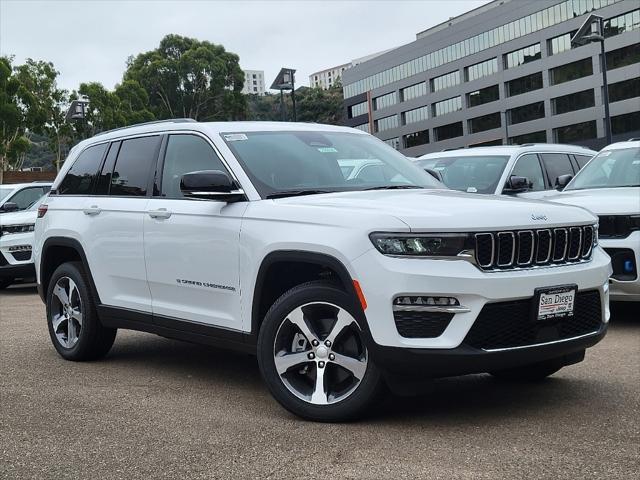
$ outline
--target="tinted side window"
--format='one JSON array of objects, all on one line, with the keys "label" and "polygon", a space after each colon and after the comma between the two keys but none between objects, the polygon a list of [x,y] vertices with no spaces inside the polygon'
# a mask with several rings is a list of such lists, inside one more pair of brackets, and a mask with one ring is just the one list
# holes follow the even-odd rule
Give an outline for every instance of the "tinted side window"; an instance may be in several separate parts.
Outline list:
[{"label": "tinted side window", "polygon": [[86,149],[80,154],[61,183],[58,189],[58,194],[88,195],[92,193],[92,189],[103,157],[108,144],[101,144]]},{"label": "tinted side window", "polygon": [[46,191],[43,187],[32,187],[30,188],[25,188],[19,191],[14,195],[8,201],[16,204],[19,210],[23,210],[28,208],[39,199],[43,196]]},{"label": "tinted side window", "polygon": [[527,154],[518,159],[511,173],[511,175],[526,177],[532,184],[531,191],[540,191],[545,190],[545,184],[542,170],[537,154]]},{"label": "tinted side window", "polygon": [[95,195],[108,195],[113,171],[121,142],[113,142],[110,147],[106,158],[104,162],[100,173],[97,178],[96,187],[94,191]]},{"label": "tinted side window", "polygon": [[160,136],[155,136],[151,137],[145,137],[126,140],[122,142],[113,173],[111,177],[110,195],[117,196],[145,196],[147,192],[151,173],[156,161],[160,142]]},{"label": "tinted side window", "polygon": [[227,170],[209,144],[203,139],[194,135],[171,135],[167,145],[163,169],[161,191],[161,196],[169,198],[183,198],[180,188],[180,178],[186,173],[203,170],[219,170],[227,173]]},{"label": "tinted side window", "polygon": [[573,168],[570,160],[568,154],[559,154],[547,153],[541,155],[546,167],[548,178],[552,186],[555,185],[556,178],[562,175],[569,174],[574,174]]},{"label": "tinted side window", "polygon": [[579,155],[574,155],[575,158],[578,164],[581,170],[592,157],[591,156]]}]

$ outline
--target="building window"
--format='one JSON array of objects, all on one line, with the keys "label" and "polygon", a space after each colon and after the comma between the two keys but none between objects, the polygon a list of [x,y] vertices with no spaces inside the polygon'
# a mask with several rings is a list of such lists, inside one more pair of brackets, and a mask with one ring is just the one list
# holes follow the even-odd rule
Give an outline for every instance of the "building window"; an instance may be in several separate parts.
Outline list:
[{"label": "building window", "polygon": [[380,96],[373,99],[373,110],[379,110],[391,106],[397,103],[396,91],[391,93]]},{"label": "building window", "polygon": [[489,87],[488,87],[471,92],[466,95],[467,99],[467,105],[469,108],[499,100],[499,85],[494,85]]},{"label": "building window", "polygon": [[498,71],[498,62],[496,57],[467,67],[465,67],[465,81],[469,82],[495,73]]},{"label": "building window", "polygon": [[551,101],[553,114],[556,115],[592,107],[595,105],[595,98],[593,89],[583,91],[574,93],[554,98]]},{"label": "building window", "polygon": [[375,132],[381,132],[390,129],[398,127],[398,115],[393,115],[387,117],[381,118],[374,121],[374,126]]},{"label": "building window", "polygon": [[420,83],[404,88],[400,90],[400,101],[402,102],[410,100],[427,94],[427,89],[426,82],[420,82]]},{"label": "building window", "polygon": [[350,106],[349,109],[349,118],[357,117],[358,116],[368,114],[368,102],[363,102]]},{"label": "building window", "polygon": [[432,105],[432,116],[435,117],[447,114],[452,112],[462,110],[461,96],[455,97],[438,102]]},{"label": "building window", "polygon": [[441,141],[453,138],[463,136],[463,127],[462,122],[457,122],[455,123],[449,124],[434,128],[435,141]]},{"label": "building window", "polygon": [[612,70],[640,62],[640,43],[638,43],[615,50],[606,53],[607,66],[607,70]]},{"label": "building window", "polygon": [[353,128],[363,131],[367,133],[370,133],[370,127],[369,123],[364,123],[366,124],[362,124],[354,126]]},{"label": "building window", "polygon": [[609,85],[609,98],[610,102],[614,102],[637,97],[640,97],[640,77],[636,77]]},{"label": "building window", "polygon": [[534,61],[541,59],[541,52],[540,43],[538,43],[533,45],[514,51],[504,55],[504,68],[507,69],[512,68]]},{"label": "building window", "polygon": [[457,70],[431,79],[431,91],[435,92],[460,84],[460,78],[459,71]]},{"label": "building window", "polygon": [[512,145],[521,145],[531,143],[546,143],[546,131],[538,131],[530,133],[511,137],[508,138],[508,143]]},{"label": "building window", "polygon": [[640,8],[627,13],[604,21],[604,34],[605,38],[638,29],[640,29]]},{"label": "building window", "polygon": [[384,140],[384,142],[393,148],[397,150],[399,149],[400,143],[399,139],[398,137],[394,137],[386,140]]},{"label": "building window", "polygon": [[538,72],[533,74],[522,77],[506,82],[507,92],[507,96],[514,96],[518,95],[543,88],[542,72]]},{"label": "building window", "polygon": [[414,123],[428,119],[428,106],[424,106],[419,108],[407,111],[402,113],[402,124],[405,125]]},{"label": "building window", "polygon": [[554,85],[574,80],[580,78],[592,75],[593,73],[593,66],[591,57],[557,67],[549,70],[550,80],[551,85]]},{"label": "building window", "polygon": [[548,48],[547,50],[549,55],[555,55],[562,52],[570,50],[572,48],[570,40],[577,31],[573,31],[568,33],[558,36],[548,40]]},{"label": "building window", "polygon": [[404,148],[409,148],[422,145],[429,143],[429,129],[408,134],[403,136],[403,142]]},{"label": "building window", "polygon": [[468,121],[468,127],[470,133],[476,133],[497,128],[500,128],[502,124],[501,119],[501,112],[495,112],[495,113],[473,118]]},{"label": "building window", "polygon": [[556,143],[572,143],[597,138],[596,122],[594,121],[583,122],[576,124],[560,127],[553,130]]},{"label": "building window", "polygon": [[510,125],[526,122],[542,118],[545,116],[544,102],[542,101],[507,110]]},{"label": "building window", "polygon": [[616,134],[621,134],[640,131],[640,111],[630,113],[611,117],[612,134]]}]

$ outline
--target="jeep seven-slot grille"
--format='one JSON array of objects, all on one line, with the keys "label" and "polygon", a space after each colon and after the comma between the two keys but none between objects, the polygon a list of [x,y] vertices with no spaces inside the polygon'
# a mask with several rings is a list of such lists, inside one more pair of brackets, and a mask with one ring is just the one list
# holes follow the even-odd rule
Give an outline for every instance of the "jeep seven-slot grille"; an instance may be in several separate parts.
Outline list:
[{"label": "jeep seven-slot grille", "polygon": [[594,238],[594,226],[578,226],[544,229],[513,231],[487,232],[475,234],[475,259],[478,266],[484,270],[495,270],[519,268],[525,268],[541,265],[554,265],[587,260],[591,256]]}]

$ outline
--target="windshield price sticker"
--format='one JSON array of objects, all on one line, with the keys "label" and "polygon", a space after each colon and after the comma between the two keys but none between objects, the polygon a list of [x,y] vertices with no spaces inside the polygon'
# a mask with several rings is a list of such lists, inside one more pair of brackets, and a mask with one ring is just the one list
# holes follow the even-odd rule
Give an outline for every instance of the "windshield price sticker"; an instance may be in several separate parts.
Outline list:
[{"label": "windshield price sticker", "polygon": [[222,136],[226,139],[225,140],[229,142],[242,141],[248,140],[248,138],[246,134],[242,133],[233,133],[231,134],[225,134]]}]

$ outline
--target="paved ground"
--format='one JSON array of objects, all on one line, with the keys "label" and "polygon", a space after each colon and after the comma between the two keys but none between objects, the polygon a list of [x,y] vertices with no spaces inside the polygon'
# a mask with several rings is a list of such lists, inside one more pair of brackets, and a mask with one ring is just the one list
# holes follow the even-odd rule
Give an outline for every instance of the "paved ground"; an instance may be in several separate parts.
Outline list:
[{"label": "paved ground", "polygon": [[485,375],[434,381],[422,396],[409,398],[390,397],[380,404],[371,419],[346,425],[322,425],[303,422],[281,409],[265,390],[254,358],[132,332],[120,332],[113,350],[105,360],[91,363],[73,363],[62,360],[50,345],[44,321],[44,309],[33,287],[24,287],[0,293],[0,478],[101,478],[328,478],[396,479],[401,478],[634,478],[640,467],[640,316],[630,308],[616,311],[609,334],[598,346],[588,352],[585,363],[569,367],[541,385],[504,385]]}]

